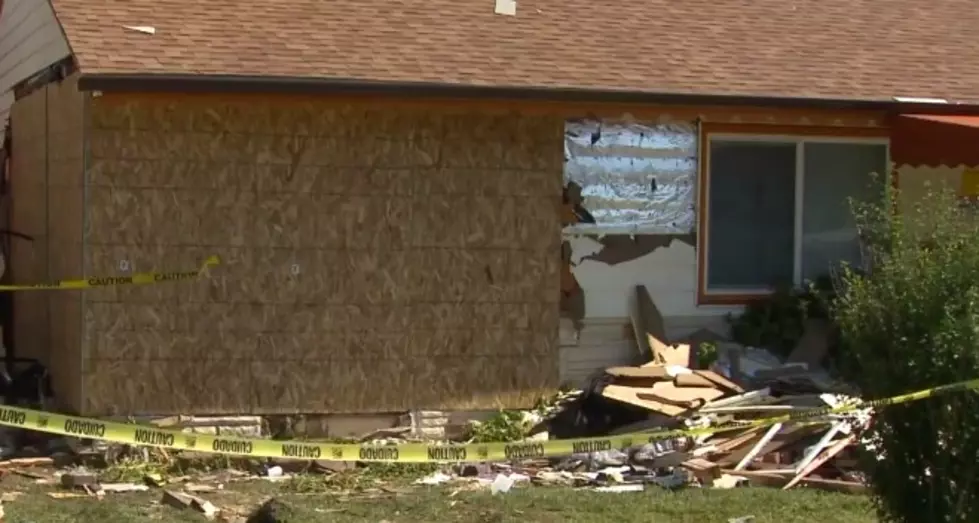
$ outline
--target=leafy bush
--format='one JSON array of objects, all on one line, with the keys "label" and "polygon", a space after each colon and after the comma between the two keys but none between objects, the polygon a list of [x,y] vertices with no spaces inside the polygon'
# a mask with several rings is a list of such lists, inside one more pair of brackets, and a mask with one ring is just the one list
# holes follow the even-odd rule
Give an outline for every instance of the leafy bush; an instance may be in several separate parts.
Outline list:
[{"label": "leafy bush", "polygon": [[[979,377],[979,221],[949,193],[932,192],[912,207],[893,212],[897,194],[893,191],[883,205],[859,205],[854,208],[871,264],[867,276],[845,271],[831,309],[844,345],[841,372],[869,398],[878,398]],[[961,392],[879,410],[873,425],[878,448],[864,459],[880,514],[885,521],[923,523],[979,521],[979,398],[975,392]]]},{"label": "leafy bush", "polygon": [[471,422],[467,438],[474,443],[501,442],[510,442],[519,441],[525,438],[531,426],[523,412],[519,411],[500,410],[486,420]]},{"label": "leafy bush", "polygon": [[709,369],[712,364],[718,360],[718,353],[716,344],[709,342],[703,342],[698,347],[696,356],[697,360],[697,369]]},{"label": "leafy bush", "polygon": [[784,358],[788,356],[798,344],[804,333],[807,318],[829,318],[829,312],[827,308],[834,296],[834,289],[828,275],[811,282],[806,289],[779,288],[772,295],[748,304],[743,313],[729,319],[733,341],[742,345],[767,349]]},{"label": "leafy bush", "polygon": [[747,305],[741,314],[730,319],[732,339],[741,345],[768,349],[781,356],[787,356],[794,348],[803,334],[807,310],[807,304],[800,292],[787,287],[778,289],[769,297],[755,301]]}]

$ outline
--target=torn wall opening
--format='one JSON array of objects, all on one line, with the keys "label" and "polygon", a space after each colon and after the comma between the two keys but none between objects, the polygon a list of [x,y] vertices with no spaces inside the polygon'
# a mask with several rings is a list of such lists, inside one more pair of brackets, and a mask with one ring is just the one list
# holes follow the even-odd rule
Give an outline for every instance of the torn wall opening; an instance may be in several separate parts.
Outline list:
[{"label": "torn wall opening", "polygon": [[[678,237],[685,237],[689,241],[695,226],[694,202],[696,195],[697,161],[697,126],[692,121],[660,124],[620,123],[591,120],[569,121],[565,129],[564,205],[562,224],[565,228],[562,256],[564,267],[562,313],[577,323],[587,314],[580,284],[572,268],[587,259],[613,267],[637,259],[661,247],[665,247]],[[603,316],[603,311],[592,312]]]},{"label": "torn wall opening", "polygon": [[[569,373],[577,376],[602,365],[625,364],[635,353],[624,348],[634,343],[623,338],[631,336],[629,322],[636,286],[646,286],[658,306],[665,306],[667,315],[686,306],[683,298],[692,294],[693,284],[696,182],[698,170],[698,125],[692,121],[645,123],[624,118],[618,121],[576,120],[566,122],[564,142],[565,152],[564,179],[561,316],[572,324],[580,360],[563,366],[582,367]],[[589,326],[607,333],[582,333]],[[583,345],[596,344],[586,355]],[[623,345],[622,354],[612,347]]]}]

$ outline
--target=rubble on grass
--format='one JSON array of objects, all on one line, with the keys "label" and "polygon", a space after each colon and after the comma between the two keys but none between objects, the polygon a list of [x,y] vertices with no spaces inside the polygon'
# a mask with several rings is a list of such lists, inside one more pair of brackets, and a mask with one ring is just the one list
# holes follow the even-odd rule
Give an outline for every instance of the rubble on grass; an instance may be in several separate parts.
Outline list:
[{"label": "rubble on grass", "polygon": [[[428,443],[463,443],[492,440],[494,434],[531,441],[638,434],[668,430],[726,428],[715,433],[648,441],[641,437],[629,448],[511,463],[470,463],[442,466],[436,473],[418,478],[418,486],[451,484],[461,489],[488,489],[498,494],[523,485],[562,485],[611,492],[638,491],[650,486],[669,489],[696,486],[728,489],[750,484],[789,488],[800,486],[855,492],[865,490],[864,477],[856,468],[857,448],[874,444],[866,432],[873,419],[870,409],[858,409],[842,414],[826,414],[826,409],[860,402],[854,391],[817,366],[827,352],[826,325],[812,320],[796,350],[783,362],[764,350],[712,340],[709,364],[699,343],[668,343],[656,308],[642,286],[636,289],[634,323],[638,365],[604,368],[585,388],[564,392],[528,412],[502,413],[499,420],[474,423],[470,440]],[[145,474],[143,484],[107,483],[88,471],[123,458],[150,461],[149,449],[33,434],[28,436],[0,438],[0,442],[18,440],[19,446],[7,445],[0,470],[22,474],[34,467],[60,467],[58,474],[37,477],[36,481],[63,485],[63,494],[98,495],[180,486],[188,497],[223,489],[231,481],[262,478],[268,481],[284,481],[309,472],[326,475],[354,473],[365,464],[351,462],[238,459],[248,471],[233,477],[166,478]],[[392,445],[417,441],[409,427],[397,427],[371,432],[358,439],[361,444]],[[758,420],[788,414],[793,420],[759,427]],[[178,460],[194,453],[154,450],[168,460]],[[497,422],[514,426],[491,426]]]},{"label": "rubble on grass", "polygon": [[[656,453],[652,460],[641,452],[643,447],[576,458],[582,464],[577,469],[593,471],[602,466],[629,466],[620,472],[624,481],[645,482],[650,471],[686,471],[693,480],[685,483],[724,488],[751,483],[789,488],[799,485],[854,492],[866,489],[856,468],[856,447],[866,443],[864,435],[872,423],[872,409],[860,408],[841,414],[826,414],[828,409],[860,403],[852,387],[831,378],[827,372],[813,364],[822,360],[828,350],[827,327],[818,320],[810,321],[797,349],[783,362],[765,350],[729,344],[716,345],[716,359],[705,369],[695,344],[665,343],[661,317],[641,285],[636,293],[633,323],[639,357],[646,362],[638,365],[607,368],[558,413],[550,417],[549,434],[559,438],[589,437],[669,430],[725,427],[724,431],[670,441],[674,451]],[[792,414],[793,420],[760,426],[762,419]],[[561,471],[569,460],[556,464]]]}]

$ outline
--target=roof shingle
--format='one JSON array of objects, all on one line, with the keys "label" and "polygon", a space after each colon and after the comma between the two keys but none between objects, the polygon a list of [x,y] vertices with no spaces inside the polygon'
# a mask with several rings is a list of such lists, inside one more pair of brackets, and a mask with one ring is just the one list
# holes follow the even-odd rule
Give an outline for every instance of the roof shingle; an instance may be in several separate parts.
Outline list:
[{"label": "roof shingle", "polygon": [[[495,15],[493,0],[51,0],[83,73],[153,73],[336,78],[389,82],[421,82],[500,87],[552,87],[714,95],[809,97],[887,100],[894,96],[943,97],[953,101],[979,101],[979,39],[974,38],[974,28],[979,26],[979,3],[974,0],[667,0],[627,0],[609,3],[592,0],[518,0],[517,16]],[[129,30],[123,26],[154,26],[155,35]]]}]

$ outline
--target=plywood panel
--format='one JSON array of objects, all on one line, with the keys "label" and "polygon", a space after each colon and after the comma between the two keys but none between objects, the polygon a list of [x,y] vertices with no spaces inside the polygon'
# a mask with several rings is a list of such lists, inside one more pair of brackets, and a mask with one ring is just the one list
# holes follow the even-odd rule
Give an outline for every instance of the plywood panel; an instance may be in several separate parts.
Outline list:
[{"label": "plywood panel", "polygon": [[[46,192],[48,259],[47,279],[79,278],[85,272],[82,264],[84,145],[84,106],[87,95],[77,90],[77,75],[45,87],[47,102],[47,155]],[[50,341],[50,366],[55,393],[61,405],[76,411],[80,409],[81,349],[81,293],[77,291],[60,291],[49,295]]]},{"label": "plywood panel", "polygon": [[[557,382],[558,261],[552,254],[561,240],[556,210],[562,182],[562,119],[464,110],[379,110],[361,106],[182,103],[150,99],[123,104],[94,104],[87,192],[86,267],[90,274],[118,273],[121,261],[135,270],[188,270],[213,253],[225,261],[206,280],[140,288],[101,289],[86,294],[85,328],[93,337],[85,352],[90,369],[132,364],[156,380],[186,358],[225,362],[220,372],[236,376],[203,383],[175,383],[172,402],[121,386],[100,386],[95,375],[86,376],[86,408],[95,414],[118,408],[164,412],[377,412],[440,407],[477,408],[528,405]],[[206,370],[183,370],[207,382]]]},{"label": "plywood panel", "polygon": [[[45,91],[41,90],[15,102],[11,109],[11,127],[13,146],[10,177],[10,229],[35,237],[33,241],[11,240],[11,259],[8,265],[11,276],[16,282],[32,282],[45,281],[47,274],[47,191],[45,183],[48,150],[46,112],[47,97]],[[48,338],[47,295],[34,293],[16,293],[13,300],[14,314],[14,349],[20,357],[41,359],[44,363],[48,362]]]},{"label": "plywood panel", "polygon": [[[12,110],[13,156],[11,179],[11,229],[34,236],[31,242],[16,240],[12,242],[12,276],[17,283],[33,283],[82,276],[82,183],[84,154],[83,147],[83,109],[85,96],[77,90],[77,77],[70,77],[59,83],[45,85],[15,103]],[[57,398],[64,406],[77,409],[80,374],[81,305],[79,292],[54,291],[50,292],[17,292],[14,297],[15,351],[19,357],[38,359],[49,368]]]}]

